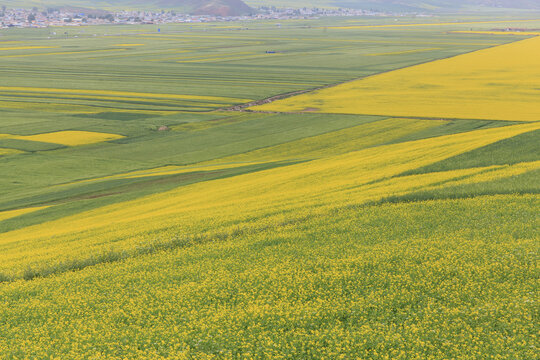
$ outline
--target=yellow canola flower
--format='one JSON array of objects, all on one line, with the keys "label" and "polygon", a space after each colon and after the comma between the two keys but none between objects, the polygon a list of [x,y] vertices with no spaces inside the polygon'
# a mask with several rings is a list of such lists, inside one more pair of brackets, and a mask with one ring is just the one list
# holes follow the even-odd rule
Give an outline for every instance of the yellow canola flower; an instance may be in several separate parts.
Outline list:
[{"label": "yellow canola flower", "polygon": [[288,112],[311,111],[327,113],[362,114],[427,118],[446,118],[535,121],[540,120],[540,91],[538,87],[540,80],[540,67],[537,62],[540,57],[540,36],[517,42],[385,73],[263,105],[253,107],[254,110]]},{"label": "yellow canola flower", "polygon": [[151,171],[146,171],[123,174],[120,178],[138,178],[154,176],[158,176],[175,175],[180,174],[200,171],[205,172],[223,170],[235,168],[241,166],[245,166],[252,165],[261,164],[261,162],[249,162],[240,164],[236,163],[222,165],[208,166],[194,166],[196,167],[188,166],[190,167],[182,166],[173,166],[155,169]]},{"label": "yellow canola flower", "polygon": [[29,57],[59,55],[85,54],[88,53],[98,53],[116,51],[123,51],[127,49],[105,49],[103,50],[98,50],[76,51],[55,52],[45,53],[37,53],[27,54],[5,55],[0,55],[1,58],[14,58]]},{"label": "yellow canola flower", "polygon": [[532,171],[540,169],[540,161],[534,161],[530,162],[524,162],[512,165],[496,166],[491,167],[492,171],[488,171],[477,174],[474,176],[459,180],[452,184],[453,185],[468,184],[473,183],[486,182],[508,177],[516,176]]},{"label": "yellow canola flower", "polygon": [[[91,95],[69,94],[62,94],[60,98],[60,96],[51,95],[50,93],[46,93],[48,98],[52,98],[53,97],[63,99],[83,99],[102,100],[106,100],[129,101],[134,99],[131,97],[125,97],[107,96]],[[15,91],[11,92],[7,91],[2,91],[2,96],[8,97],[13,96],[19,94],[19,91]],[[170,100],[162,99],[152,99],[148,101],[150,101],[153,103],[170,103]],[[43,94],[36,94],[32,93],[32,95],[40,96]],[[114,111],[123,110],[121,109],[114,109]],[[47,105],[46,103],[42,105]]]},{"label": "yellow canola flower", "polygon": [[129,172],[108,176],[83,180],[56,185],[59,186],[72,185],[77,184],[109,180],[119,179],[140,178],[158,176],[162,176],[175,175],[194,172],[206,172],[224,170],[244,166],[261,164],[261,162],[248,162],[244,163],[237,163],[213,165],[187,166],[177,166],[173,165]]},{"label": "yellow canola flower", "polygon": [[478,34],[499,35],[513,35],[532,36],[539,36],[540,32],[534,31],[453,31],[450,33],[467,34]]},{"label": "yellow canola flower", "polygon": [[115,134],[84,131],[61,131],[55,132],[33,135],[25,136],[12,135],[11,138],[25,140],[59,144],[69,146],[85,145],[124,138],[124,136]]},{"label": "yellow canola flower", "polygon": [[[104,109],[90,106],[71,104],[63,104],[48,102],[50,103],[38,102],[22,102],[0,101],[0,108],[15,109],[22,109],[28,111],[38,111],[55,112],[65,114],[92,114],[102,112]],[[115,111],[119,111],[116,108]]]},{"label": "yellow canola flower", "polygon": [[[337,210],[302,219],[299,224],[282,225],[274,218],[263,231],[242,234],[227,241],[200,245],[88,268],[30,282],[16,282],[1,284],[3,331],[0,341],[0,354],[29,354],[38,359],[48,359],[57,354],[63,359],[264,359],[306,358],[305,353],[320,359],[464,359],[463,355],[480,359],[491,350],[505,358],[535,359],[535,296],[534,260],[537,253],[533,226],[527,222],[540,198],[534,195],[518,196],[506,195],[469,199],[434,201]],[[493,327],[502,317],[509,330],[502,332]],[[211,353],[200,343],[220,350]],[[33,319],[43,321],[37,327]]]},{"label": "yellow canola flower", "polygon": [[58,46],[19,46],[17,47],[0,47],[0,51],[16,50],[20,50],[39,49],[47,49],[58,48]]},{"label": "yellow canola flower", "polygon": [[[1,148],[0,148],[0,156],[7,155],[19,154],[25,152],[23,151],[15,149]],[[0,134],[0,139],[2,138],[2,134]]]},{"label": "yellow canola flower", "polygon": [[0,239],[0,271],[10,276],[20,276],[26,267],[40,267],[95,256],[108,251],[120,250],[129,252],[156,242],[162,236],[168,238],[202,231],[201,229],[217,229],[259,218],[262,223],[271,215],[291,213],[298,214],[315,209],[332,208],[374,201],[393,195],[403,195],[409,192],[432,188],[464,177],[477,175],[489,169],[481,168],[399,177],[395,176],[406,171],[428,165],[498,141],[540,128],[540,123],[532,123],[476,131],[396,144],[375,147],[294,165],[189,185],[169,191],[80,213],[60,219],[4,233]]},{"label": "yellow canola flower", "polygon": [[302,139],[266,148],[259,149],[244,153],[210,161],[207,163],[218,163],[260,161],[272,161],[302,159],[312,159],[342,154],[393,141],[409,134],[442,125],[446,121],[436,120],[396,119],[392,118],[360,125],[354,127]]},{"label": "yellow canola flower", "polygon": [[42,206],[40,207],[33,207],[20,209],[5,211],[0,212],[0,221],[2,221],[22,215],[30,213],[50,207],[51,206]]},{"label": "yellow canola flower", "polygon": [[243,99],[224,97],[197,95],[166,94],[158,93],[150,93],[132,92],[120,91],[100,90],[78,89],[43,88],[29,87],[14,87],[0,86],[0,92],[15,92],[46,93],[69,94],[79,94],[105,96],[107,95],[125,97],[147,98],[168,99],[203,100],[212,101],[235,102],[247,102],[252,101],[249,99]]},{"label": "yellow canola flower", "polygon": [[[508,19],[503,21],[481,21],[459,22],[422,23],[400,24],[393,24],[371,25],[350,25],[346,26],[324,27],[330,29],[367,29],[390,28],[397,28],[420,27],[426,27],[449,26],[463,25],[486,24],[493,24],[502,23],[507,24],[509,23]],[[524,20],[513,20],[512,22],[520,23],[527,22],[540,22],[540,20],[536,19],[528,19]]]},{"label": "yellow canola flower", "polygon": [[135,44],[131,43],[133,44],[113,44],[113,46],[117,46],[130,47],[143,46],[146,44]]}]

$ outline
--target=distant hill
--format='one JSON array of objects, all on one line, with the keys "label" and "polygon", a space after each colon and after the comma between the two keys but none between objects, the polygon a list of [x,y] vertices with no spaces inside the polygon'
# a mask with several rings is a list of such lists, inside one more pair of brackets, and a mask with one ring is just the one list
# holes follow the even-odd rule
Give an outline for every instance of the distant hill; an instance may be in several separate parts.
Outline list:
[{"label": "distant hill", "polygon": [[485,9],[490,8],[527,9],[540,10],[540,0],[313,0],[307,1],[285,0],[246,0],[247,3],[252,6],[268,5],[279,6],[302,7],[306,6],[311,7],[339,7],[394,11],[434,11],[457,10],[462,10],[483,8]]},{"label": "distant hill", "polygon": [[[250,13],[254,11],[242,0],[159,0],[154,2],[155,7],[167,9],[187,9],[187,11],[194,14],[228,16],[236,16]],[[140,0],[141,5],[144,4],[148,4],[149,2],[144,0]],[[136,2],[135,0],[133,5],[134,7]]]},{"label": "distant hill", "polygon": [[350,6],[356,6],[364,4],[374,6],[390,6],[414,8],[419,9],[428,10],[463,9],[477,7],[505,8],[526,9],[540,9],[540,0],[422,0],[424,1],[416,0],[411,1],[403,0],[375,0],[365,1],[361,0],[357,1],[353,0],[347,0],[341,1],[337,0],[336,4],[342,3],[341,7],[347,4]]},{"label": "distant hill", "polygon": [[[208,14],[224,16],[235,16],[247,14],[254,12],[248,5],[241,0],[208,0],[204,1],[196,0],[190,0],[194,3],[193,6],[194,7],[193,14]],[[179,1],[177,0],[165,0],[163,2]]]},{"label": "distant hill", "polygon": [[540,10],[540,0],[0,0],[0,5],[6,5],[11,8],[35,6],[39,8],[52,7],[74,7],[110,10],[130,9],[153,10],[175,10],[187,13],[229,16],[243,15],[255,12],[252,7],[264,5],[268,6],[289,7],[297,8],[302,7],[338,7],[385,11],[408,12],[430,12],[488,9],[523,9]]},{"label": "distant hill", "polygon": [[248,14],[255,11],[242,0],[0,0],[0,5],[5,5],[11,8],[24,7],[31,7],[35,6],[39,8],[56,7],[73,7],[91,9],[118,10],[120,9],[165,10],[175,10],[193,14],[205,15],[234,16]]}]

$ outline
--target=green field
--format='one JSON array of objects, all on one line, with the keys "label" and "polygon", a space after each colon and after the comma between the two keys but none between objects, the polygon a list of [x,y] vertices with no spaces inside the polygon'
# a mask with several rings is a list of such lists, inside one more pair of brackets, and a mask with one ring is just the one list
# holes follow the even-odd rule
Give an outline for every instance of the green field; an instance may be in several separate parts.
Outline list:
[{"label": "green field", "polygon": [[[160,25],[128,26],[111,26],[0,30],[0,205],[0,359],[534,359],[537,352],[538,231],[540,147],[538,122],[396,117],[300,112],[258,112],[236,106],[276,96],[286,96],[521,40],[530,36],[455,33],[505,27],[540,28],[540,20],[462,17],[463,24],[450,24],[452,17],[422,20],[404,17],[397,22],[392,18],[361,18]],[[395,26],[429,21],[441,23],[435,26]],[[367,25],[349,29],[332,27],[345,25]]]}]

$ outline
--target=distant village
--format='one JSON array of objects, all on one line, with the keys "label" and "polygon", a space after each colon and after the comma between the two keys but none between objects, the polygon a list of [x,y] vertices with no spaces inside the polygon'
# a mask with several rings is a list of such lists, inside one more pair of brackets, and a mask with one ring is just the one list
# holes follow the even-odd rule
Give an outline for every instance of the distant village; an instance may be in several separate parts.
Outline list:
[{"label": "distant village", "polygon": [[226,21],[260,20],[265,19],[283,20],[296,19],[312,19],[327,16],[373,16],[396,15],[367,10],[344,9],[300,8],[301,9],[266,7],[261,7],[255,10],[253,14],[241,16],[234,16],[194,15],[178,13],[172,10],[155,12],[139,11],[129,11],[109,12],[100,10],[82,9],[57,9],[53,8],[43,9],[34,8],[30,9],[9,9],[2,5],[0,9],[0,28],[24,27],[29,28],[33,27],[40,28],[52,26],[71,26],[113,24],[155,24],[178,23],[188,23]]}]

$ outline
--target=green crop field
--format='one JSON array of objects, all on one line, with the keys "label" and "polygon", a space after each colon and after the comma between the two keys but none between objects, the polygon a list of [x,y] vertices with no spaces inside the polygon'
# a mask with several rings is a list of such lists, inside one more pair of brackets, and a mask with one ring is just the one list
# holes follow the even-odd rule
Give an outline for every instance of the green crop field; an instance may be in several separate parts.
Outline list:
[{"label": "green crop field", "polygon": [[[381,116],[357,109],[355,113],[325,112],[320,97],[334,85],[391,74],[448,59],[483,55],[486,49],[527,44],[520,73],[523,84],[537,84],[540,74],[524,62],[540,54],[535,34],[491,34],[488,30],[505,27],[539,29],[540,19],[522,18],[449,16],[434,18],[324,18],[316,20],[260,21],[0,30],[0,304],[0,359],[535,359],[538,351],[538,297],[540,113],[504,120],[473,117]],[[274,105],[313,95],[313,104],[300,111],[271,110]],[[428,90],[425,101],[436,105]],[[536,92],[527,101],[540,100]]]}]

